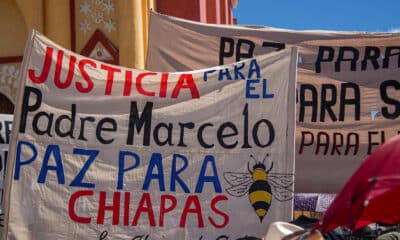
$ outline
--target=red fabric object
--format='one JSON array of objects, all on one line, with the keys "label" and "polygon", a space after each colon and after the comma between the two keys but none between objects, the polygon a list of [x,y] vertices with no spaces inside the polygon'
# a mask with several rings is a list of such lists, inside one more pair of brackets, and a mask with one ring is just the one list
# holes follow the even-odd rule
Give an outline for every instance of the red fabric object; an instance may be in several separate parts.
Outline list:
[{"label": "red fabric object", "polygon": [[365,160],[345,185],[328,208],[321,220],[314,225],[313,230],[319,229],[323,233],[327,232],[341,226],[352,230],[356,230],[364,227],[372,223],[396,224],[400,223],[400,135],[397,135],[381,146]]}]

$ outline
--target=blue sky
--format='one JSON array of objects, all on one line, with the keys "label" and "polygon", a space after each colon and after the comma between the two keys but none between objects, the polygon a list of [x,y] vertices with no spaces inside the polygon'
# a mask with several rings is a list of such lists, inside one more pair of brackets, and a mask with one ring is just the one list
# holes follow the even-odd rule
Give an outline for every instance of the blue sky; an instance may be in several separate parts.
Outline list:
[{"label": "blue sky", "polygon": [[315,30],[330,30],[379,32],[400,31],[400,0],[277,0],[273,1],[269,0],[239,0],[237,7],[233,11],[233,15],[237,20],[239,25],[259,25],[298,30],[304,30],[308,29]]}]

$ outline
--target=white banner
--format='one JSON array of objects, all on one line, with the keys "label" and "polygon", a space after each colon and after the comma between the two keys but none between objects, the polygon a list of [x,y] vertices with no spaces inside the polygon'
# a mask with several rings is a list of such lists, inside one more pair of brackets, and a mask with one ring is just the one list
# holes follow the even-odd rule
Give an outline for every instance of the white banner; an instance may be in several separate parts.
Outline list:
[{"label": "white banner", "polygon": [[12,126],[13,120],[13,115],[9,114],[0,114],[0,205],[2,209],[3,198],[4,186],[5,171],[7,164],[8,152],[11,135]]},{"label": "white banner", "polygon": [[81,56],[64,49],[34,31],[27,44],[22,71],[10,153],[11,169],[8,173],[5,239],[66,239],[235,239],[245,236],[263,236],[270,222],[280,220],[289,221],[292,215],[294,168],[295,85],[297,52],[295,48],[246,60],[238,63],[189,72],[151,72],[114,66]]},{"label": "white banner", "polygon": [[155,71],[184,71],[229,63],[295,46],[299,47],[296,126],[296,158],[295,191],[313,193],[336,193],[369,154],[376,150],[378,146],[400,132],[400,33],[379,33],[316,31],[296,31],[263,27],[245,27],[229,25],[205,24],[162,15],[152,12],[150,18],[147,69]]}]

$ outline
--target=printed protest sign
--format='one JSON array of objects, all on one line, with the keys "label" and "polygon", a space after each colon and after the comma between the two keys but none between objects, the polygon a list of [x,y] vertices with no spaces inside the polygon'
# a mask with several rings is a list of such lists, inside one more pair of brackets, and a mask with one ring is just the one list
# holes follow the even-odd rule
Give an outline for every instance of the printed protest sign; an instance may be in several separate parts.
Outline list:
[{"label": "printed protest sign", "polygon": [[13,115],[9,114],[0,114],[0,208],[2,208],[3,193],[4,189],[4,183],[3,185],[5,175],[5,171],[7,164],[8,151],[11,134],[12,125],[13,121]]},{"label": "printed protest sign", "polygon": [[13,167],[7,175],[5,239],[221,239],[235,239],[245,236],[262,236],[271,221],[290,220],[292,215],[294,158],[294,128],[295,82],[297,53],[295,48],[242,61],[238,63],[188,72],[154,72],[131,69],[100,62],[78,55],[60,47],[36,32],[32,32],[25,51],[9,158]]},{"label": "printed protest sign", "polygon": [[226,25],[204,24],[180,19],[159,14],[152,12],[150,19],[147,69],[158,71],[180,71],[208,67],[232,62],[270,52],[278,51],[295,45],[299,47],[296,116],[296,156],[295,191],[313,193],[336,193],[369,154],[376,150],[379,145],[400,132],[400,33],[366,33],[319,31],[294,31],[263,27],[246,27]]}]

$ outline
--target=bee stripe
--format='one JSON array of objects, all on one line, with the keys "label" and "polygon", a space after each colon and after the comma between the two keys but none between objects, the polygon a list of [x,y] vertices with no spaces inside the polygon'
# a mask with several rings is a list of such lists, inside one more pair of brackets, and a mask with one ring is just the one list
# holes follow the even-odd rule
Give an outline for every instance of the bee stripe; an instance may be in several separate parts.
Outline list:
[{"label": "bee stripe", "polygon": [[262,191],[266,191],[270,192],[271,190],[271,189],[267,181],[259,180],[257,181],[255,181],[251,186],[249,190],[249,192],[252,192],[260,190]]},{"label": "bee stripe", "polygon": [[267,210],[263,209],[258,209],[255,211],[257,215],[262,217],[266,215],[267,214]]},{"label": "bee stripe", "polygon": [[258,190],[258,191],[251,192],[249,195],[249,199],[251,204],[252,204],[259,201],[264,201],[270,203],[272,198],[271,194],[269,192],[263,191]]},{"label": "bee stripe", "polygon": [[259,170],[255,170],[253,173],[253,177],[254,181],[264,180],[264,182],[267,178],[267,175],[265,171]]},{"label": "bee stripe", "polygon": [[259,201],[257,202],[256,202],[253,204],[252,205],[255,210],[256,211],[260,209],[266,210],[267,212],[268,208],[269,210],[270,204],[266,203],[268,202]]}]

